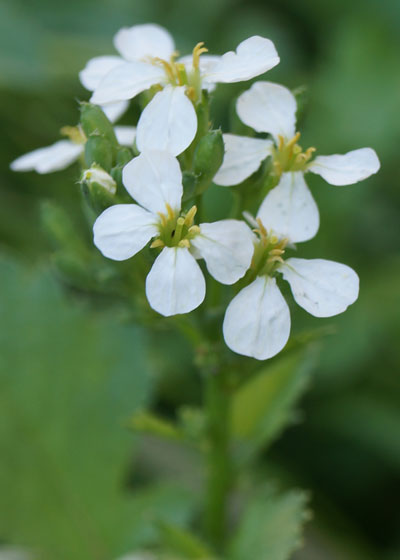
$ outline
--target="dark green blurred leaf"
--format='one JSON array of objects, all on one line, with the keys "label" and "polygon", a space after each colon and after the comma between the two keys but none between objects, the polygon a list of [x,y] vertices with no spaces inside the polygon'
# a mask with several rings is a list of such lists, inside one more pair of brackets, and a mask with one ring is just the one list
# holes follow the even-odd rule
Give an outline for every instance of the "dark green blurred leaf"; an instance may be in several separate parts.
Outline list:
[{"label": "dark green blurred leaf", "polygon": [[156,488],[131,496],[124,480],[128,472],[133,439],[125,427],[126,420],[135,409],[145,403],[149,393],[149,380],[146,363],[146,345],[143,333],[139,328],[120,327],[106,317],[87,312],[64,298],[50,275],[45,272],[26,270],[22,265],[2,259],[0,263],[1,309],[2,327],[0,338],[0,452],[2,459],[0,467],[0,534],[7,539],[37,550],[39,559],[60,560],[110,560],[128,548],[132,541],[153,538],[152,523],[161,518],[182,522],[188,503],[184,493],[175,488]]}]

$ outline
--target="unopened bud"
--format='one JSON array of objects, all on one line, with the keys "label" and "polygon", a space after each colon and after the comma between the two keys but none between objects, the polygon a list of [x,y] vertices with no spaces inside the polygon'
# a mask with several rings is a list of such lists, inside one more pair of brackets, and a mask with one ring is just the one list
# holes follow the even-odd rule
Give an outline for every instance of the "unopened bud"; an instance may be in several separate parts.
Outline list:
[{"label": "unopened bud", "polygon": [[95,211],[100,212],[112,205],[115,204],[115,196],[117,188],[117,185],[113,178],[103,169],[99,166],[92,165],[92,167],[84,171],[81,178],[82,192]]},{"label": "unopened bud", "polygon": [[88,167],[90,167],[94,164],[98,165],[106,171],[110,171],[113,163],[113,156],[111,144],[103,135],[92,134],[88,139],[85,145],[85,162]]},{"label": "unopened bud", "polygon": [[200,194],[207,189],[216,173],[222,164],[224,156],[224,144],[221,130],[211,130],[204,136],[200,140],[196,148],[194,156],[194,162],[193,166],[194,172],[197,176],[198,185],[197,186],[196,194]]},{"label": "unopened bud", "polygon": [[81,126],[87,138],[88,138],[93,134],[105,137],[110,143],[112,149],[116,151],[119,146],[112,124],[99,106],[89,103],[83,102],[80,107],[81,113]]}]

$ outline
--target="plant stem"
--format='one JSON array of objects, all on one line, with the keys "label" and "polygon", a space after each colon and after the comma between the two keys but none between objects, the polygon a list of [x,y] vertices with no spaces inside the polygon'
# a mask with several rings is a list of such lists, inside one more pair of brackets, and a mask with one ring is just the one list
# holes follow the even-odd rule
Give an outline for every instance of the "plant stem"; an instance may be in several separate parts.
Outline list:
[{"label": "plant stem", "polygon": [[205,527],[208,538],[219,552],[223,547],[226,535],[227,521],[227,507],[228,495],[231,484],[231,461],[229,445],[230,419],[230,399],[225,387],[225,374],[220,370],[216,373],[208,373],[205,382],[205,406],[208,424],[209,447],[208,456],[208,474],[205,513]]}]

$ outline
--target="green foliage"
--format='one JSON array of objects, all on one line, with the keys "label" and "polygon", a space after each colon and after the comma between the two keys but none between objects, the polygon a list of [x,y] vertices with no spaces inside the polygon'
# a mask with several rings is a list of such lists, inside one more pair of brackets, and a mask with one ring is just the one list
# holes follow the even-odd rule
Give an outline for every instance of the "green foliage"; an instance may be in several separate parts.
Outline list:
[{"label": "green foliage", "polygon": [[231,543],[228,554],[228,560],[242,560],[246,558],[261,560],[289,560],[294,550],[298,548],[301,543],[302,526],[309,517],[309,513],[306,508],[308,499],[306,493],[299,491],[292,491],[282,494],[278,494],[268,489],[263,489],[248,503],[236,535]]},{"label": "green foliage", "polygon": [[156,487],[130,495],[126,480],[132,448],[132,437],[125,427],[129,415],[147,400],[150,387],[146,361],[146,346],[143,332],[136,327],[124,328],[101,316],[86,311],[64,299],[49,273],[27,270],[21,265],[3,259],[0,263],[1,309],[3,327],[0,337],[0,444],[0,533],[2,537],[37,550],[39,559],[80,560],[109,560],[128,548],[130,542],[154,539],[157,531],[151,525],[159,518],[182,522],[188,503],[184,493],[177,488]]},{"label": "green foliage", "polygon": [[244,461],[252,456],[262,448],[267,448],[293,419],[293,408],[307,386],[309,379],[311,361],[309,356],[303,349],[288,354],[263,367],[238,389],[233,399],[232,406],[232,430],[234,436],[240,444],[238,452],[239,461]]}]

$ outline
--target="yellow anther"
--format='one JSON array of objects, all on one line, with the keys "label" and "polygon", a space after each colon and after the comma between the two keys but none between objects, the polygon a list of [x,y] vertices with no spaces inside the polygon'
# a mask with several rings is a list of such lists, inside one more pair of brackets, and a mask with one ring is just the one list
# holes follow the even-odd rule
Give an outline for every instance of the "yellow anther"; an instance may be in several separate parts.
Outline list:
[{"label": "yellow anther", "polygon": [[300,131],[299,133],[298,131],[293,138],[289,140],[285,147],[288,149],[292,148],[293,149],[299,139],[301,135]]},{"label": "yellow anther", "polygon": [[199,42],[194,48],[192,54],[193,63],[193,68],[198,69],[199,67],[199,63],[201,54],[208,52],[208,49],[204,47],[204,42]]},{"label": "yellow anther", "polygon": [[192,226],[194,219],[195,216],[197,212],[197,208],[194,204],[187,213],[185,217],[184,223],[188,228]]},{"label": "yellow anther", "polygon": [[150,248],[155,248],[164,247],[165,245],[163,241],[161,239],[157,238],[151,243]]},{"label": "yellow anther", "polygon": [[278,135],[278,150],[281,151],[282,151],[283,147],[284,147],[285,141],[284,137],[282,135]]},{"label": "yellow anther", "polygon": [[195,235],[200,234],[201,231],[199,226],[195,225],[194,225],[190,227],[188,231],[190,234]]},{"label": "yellow anther", "polygon": [[157,213],[161,220],[162,225],[165,226],[167,222],[166,216],[162,213],[161,212],[157,212]]},{"label": "yellow anther", "polygon": [[174,219],[175,215],[175,213],[173,209],[172,208],[169,203],[166,203],[167,214],[169,219]]},{"label": "yellow anther", "polygon": [[258,217],[257,219],[256,217],[256,221],[259,227],[259,229],[263,236],[267,236],[267,231],[261,220],[262,219]]},{"label": "yellow anther", "polygon": [[188,248],[190,247],[190,243],[188,239],[183,239],[178,243],[178,247],[183,248]]},{"label": "yellow anther", "polygon": [[152,59],[151,57],[151,62],[156,65],[161,65],[164,69],[169,79],[172,83],[176,83],[176,76],[172,65],[163,59],[158,57],[153,57]]},{"label": "yellow anther", "polygon": [[62,135],[67,137],[74,143],[79,144],[83,144],[86,140],[85,134],[84,133],[80,126],[65,126],[60,129],[61,136]]},{"label": "yellow anther", "polygon": [[274,244],[278,243],[278,237],[275,235],[271,235],[269,239],[270,243],[276,245]]}]

